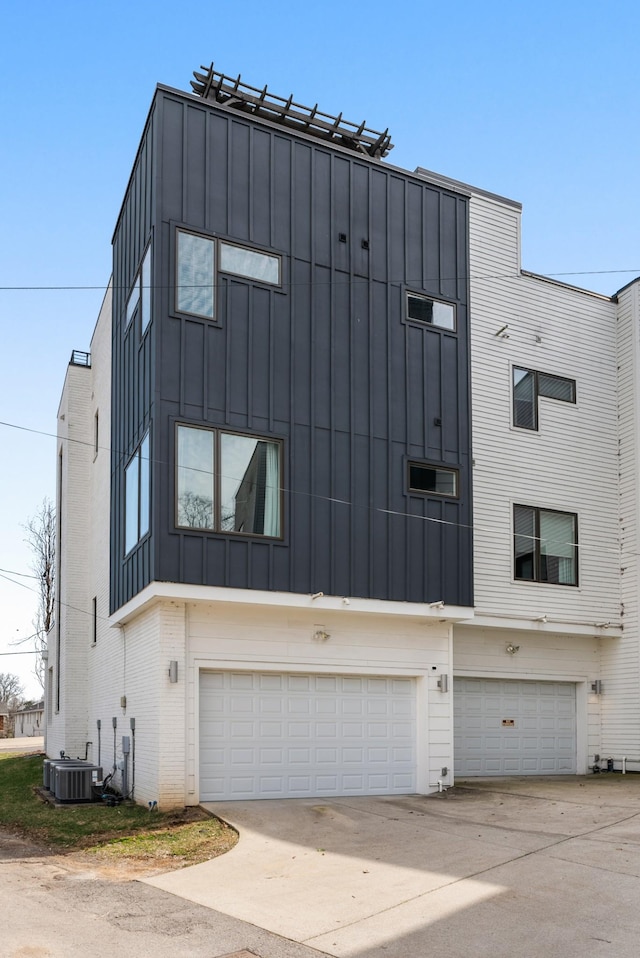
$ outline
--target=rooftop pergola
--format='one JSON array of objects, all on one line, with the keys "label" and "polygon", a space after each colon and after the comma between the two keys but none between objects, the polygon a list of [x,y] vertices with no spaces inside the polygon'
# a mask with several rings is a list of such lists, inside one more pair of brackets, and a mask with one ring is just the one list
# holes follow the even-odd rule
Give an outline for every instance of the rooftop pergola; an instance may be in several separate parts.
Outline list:
[{"label": "rooftop pergola", "polygon": [[203,73],[194,71],[195,80],[190,81],[194,92],[204,99],[212,100],[243,112],[270,120],[297,131],[307,133],[324,140],[333,142],[373,158],[384,158],[393,148],[388,129],[381,133],[368,129],[364,122],[359,125],[343,119],[342,113],[336,117],[319,111],[317,104],[312,108],[293,102],[293,95],[286,99],[269,92],[266,85],[263,89],[256,88],[242,82],[240,74],[235,79],[215,71],[213,61],[209,67],[200,66]]}]

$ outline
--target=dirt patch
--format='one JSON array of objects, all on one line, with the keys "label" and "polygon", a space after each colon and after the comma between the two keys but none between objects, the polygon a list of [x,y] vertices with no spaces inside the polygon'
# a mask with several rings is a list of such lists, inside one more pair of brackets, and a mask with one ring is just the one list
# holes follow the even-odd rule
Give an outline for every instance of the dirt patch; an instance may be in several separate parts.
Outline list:
[{"label": "dirt patch", "polygon": [[71,850],[65,851],[39,843],[37,838],[0,828],[0,861],[26,861],[43,860],[81,878],[98,878],[111,881],[129,881],[178,869],[212,859],[231,850],[237,842],[238,836],[235,830],[197,806],[176,811],[159,829],[151,829],[124,837],[121,832],[102,834],[99,845],[86,840]]}]

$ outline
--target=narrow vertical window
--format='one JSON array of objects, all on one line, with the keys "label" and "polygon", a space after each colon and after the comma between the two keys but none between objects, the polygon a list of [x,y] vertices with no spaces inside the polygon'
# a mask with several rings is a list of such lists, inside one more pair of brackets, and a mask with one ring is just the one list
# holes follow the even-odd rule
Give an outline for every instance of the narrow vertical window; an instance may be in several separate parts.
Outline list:
[{"label": "narrow vertical window", "polygon": [[214,256],[215,248],[213,240],[178,230],[177,238],[176,310],[208,318],[214,318]]},{"label": "narrow vertical window", "polygon": [[538,409],[535,371],[514,367],[513,372],[513,420],[516,427],[532,430],[537,430],[538,426],[537,408]]},{"label": "narrow vertical window", "polygon": [[221,481],[220,526],[221,530],[263,535],[275,537],[280,536],[280,461],[279,444],[246,436],[222,433],[220,437],[221,447]]},{"label": "narrow vertical window", "polygon": [[151,245],[149,245],[145,254],[142,264],[140,274],[140,283],[141,321],[141,333],[143,333],[148,326],[151,316]]},{"label": "narrow vertical window", "polygon": [[149,435],[147,434],[143,440],[140,447],[140,463],[139,472],[140,476],[139,493],[139,519],[138,538],[142,538],[149,530],[150,526],[150,470],[149,447]]},{"label": "narrow vertical window", "polygon": [[212,530],[214,526],[214,433],[209,430],[178,425],[177,432],[176,482],[177,490],[177,526]]},{"label": "narrow vertical window", "polygon": [[94,596],[92,600],[92,643],[94,646],[97,642],[97,597]]},{"label": "narrow vertical window", "polygon": [[94,418],[94,459],[97,457],[99,448],[99,412],[100,411],[96,410]]},{"label": "narrow vertical window", "polygon": [[138,540],[138,517],[139,495],[139,457],[136,453],[125,469],[125,553],[127,553],[134,547]]},{"label": "narrow vertical window", "polygon": [[150,470],[149,447],[149,436],[148,432],[126,467],[124,472],[125,488],[125,554],[127,554],[150,529]]}]

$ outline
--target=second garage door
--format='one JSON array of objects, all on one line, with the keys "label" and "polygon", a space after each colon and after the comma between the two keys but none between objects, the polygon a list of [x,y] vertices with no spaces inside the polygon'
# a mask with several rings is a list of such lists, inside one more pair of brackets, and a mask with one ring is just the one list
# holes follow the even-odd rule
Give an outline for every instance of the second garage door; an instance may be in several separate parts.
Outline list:
[{"label": "second garage door", "polygon": [[569,774],[576,772],[576,704],[575,683],[468,678],[456,678],[454,682],[454,767],[456,776],[526,775]]},{"label": "second garage door", "polygon": [[200,675],[200,801],[242,799],[408,793],[415,790],[415,680],[407,678],[331,675],[312,675],[203,671]]}]

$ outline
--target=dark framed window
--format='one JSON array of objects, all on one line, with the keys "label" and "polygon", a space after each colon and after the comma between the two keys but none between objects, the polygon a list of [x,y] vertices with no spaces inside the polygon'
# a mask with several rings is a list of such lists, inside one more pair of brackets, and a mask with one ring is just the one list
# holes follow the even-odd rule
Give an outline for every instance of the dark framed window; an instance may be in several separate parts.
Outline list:
[{"label": "dark framed window", "polygon": [[143,257],[141,265],[137,273],[126,304],[126,318],[125,329],[129,326],[138,312],[140,316],[140,334],[144,333],[149,323],[151,315],[151,243],[149,243]]},{"label": "dark framed window", "polygon": [[281,286],[282,260],[280,255],[202,235],[178,228],[176,234],[176,264],[175,311],[212,320],[216,319],[215,287],[217,270],[273,286]]},{"label": "dark framed window", "polygon": [[576,514],[514,504],[514,578],[519,580],[578,586],[578,535]]},{"label": "dark framed window", "polygon": [[513,423],[515,427],[537,431],[538,427],[538,398],[542,397],[575,404],[576,400],[576,381],[571,379],[541,372],[531,369],[513,366]]},{"label": "dark framed window", "polygon": [[210,319],[215,319],[215,240],[179,229],[177,230],[176,259],[175,307],[177,311]]},{"label": "dark framed window", "polygon": [[124,474],[125,496],[125,555],[129,553],[142,538],[148,533],[150,526],[150,470],[149,447],[149,434],[147,433],[125,468]]},{"label": "dark framed window", "polygon": [[271,285],[281,286],[281,259],[279,255],[271,254],[247,247],[220,241],[219,246],[219,267],[221,271],[231,273]]},{"label": "dark framed window", "polygon": [[94,462],[97,457],[99,450],[99,410],[96,410],[94,417]]},{"label": "dark framed window", "polygon": [[176,428],[176,527],[282,538],[282,445],[280,441],[203,427],[178,424]]},{"label": "dark framed window", "polygon": [[412,320],[452,331],[456,331],[456,309],[455,304],[435,299],[426,295],[414,293],[408,291],[406,295],[406,319]]},{"label": "dark framed window", "polygon": [[97,642],[97,597],[92,597],[92,645],[95,645]]},{"label": "dark framed window", "polygon": [[408,464],[408,487],[410,492],[431,495],[445,496],[454,498],[459,496],[459,474],[457,469],[411,461]]}]

